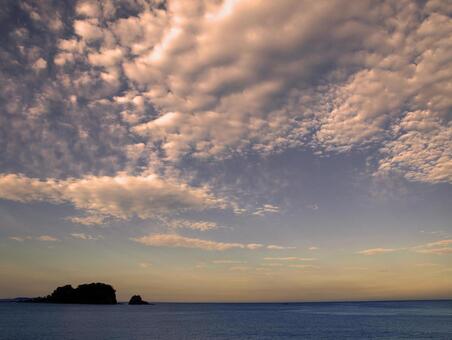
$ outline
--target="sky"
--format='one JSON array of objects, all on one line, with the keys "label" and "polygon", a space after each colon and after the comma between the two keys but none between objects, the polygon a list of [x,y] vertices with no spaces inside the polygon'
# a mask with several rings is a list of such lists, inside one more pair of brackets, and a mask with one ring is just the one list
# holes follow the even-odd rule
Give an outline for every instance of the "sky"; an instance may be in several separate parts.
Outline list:
[{"label": "sky", "polygon": [[337,1],[181,0],[27,1],[5,0],[0,13],[0,297],[48,295],[56,286],[98,281],[113,284],[121,301],[136,293],[151,301],[301,301],[452,298],[452,1]]}]

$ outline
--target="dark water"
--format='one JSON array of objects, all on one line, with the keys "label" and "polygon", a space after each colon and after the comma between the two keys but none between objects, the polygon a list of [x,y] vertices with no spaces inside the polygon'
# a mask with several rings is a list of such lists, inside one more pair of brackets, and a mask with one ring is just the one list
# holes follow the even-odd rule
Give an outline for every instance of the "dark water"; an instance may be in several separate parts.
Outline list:
[{"label": "dark water", "polygon": [[452,339],[452,301],[423,301],[421,302],[376,302],[330,303],[270,304],[158,304],[151,306],[132,306],[124,305],[110,306],[66,305],[13,303],[0,303],[0,339],[81,339],[86,340],[97,339],[276,339]]}]

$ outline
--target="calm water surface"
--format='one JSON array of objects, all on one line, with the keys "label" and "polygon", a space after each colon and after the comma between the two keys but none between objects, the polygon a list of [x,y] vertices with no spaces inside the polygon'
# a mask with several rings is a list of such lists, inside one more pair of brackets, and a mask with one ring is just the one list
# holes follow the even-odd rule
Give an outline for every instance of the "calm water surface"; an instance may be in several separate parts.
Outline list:
[{"label": "calm water surface", "polygon": [[452,301],[423,301],[421,302],[374,302],[271,304],[159,304],[147,306],[130,306],[126,305],[106,306],[11,303],[0,303],[0,339],[82,339],[86,340],[115,339],[282,339],[452,339]]}]

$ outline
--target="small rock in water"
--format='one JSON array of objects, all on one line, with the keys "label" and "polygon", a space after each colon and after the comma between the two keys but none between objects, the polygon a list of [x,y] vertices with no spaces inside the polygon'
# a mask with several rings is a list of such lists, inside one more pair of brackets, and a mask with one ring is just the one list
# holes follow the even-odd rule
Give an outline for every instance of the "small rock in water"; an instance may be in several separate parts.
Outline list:
[{"label": "small rock in water", "polygon": [[150,304],[147,302],[142,300],[141,296],[139,295],[133,295],[129,301],[129,305],[145,305]]}]

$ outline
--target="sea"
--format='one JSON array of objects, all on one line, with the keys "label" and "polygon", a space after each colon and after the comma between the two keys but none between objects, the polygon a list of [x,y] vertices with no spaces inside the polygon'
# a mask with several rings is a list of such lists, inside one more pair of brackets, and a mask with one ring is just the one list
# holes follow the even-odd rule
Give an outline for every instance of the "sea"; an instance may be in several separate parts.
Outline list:
[{"label": "sea", "polygon": [[73,305],[18,303],[6,302],[0,303],[0,339],[29,339],[33,340],[56,339],[81,339],[85,340],[120,339],[273,339],[452,339],[452,301],[387,301],[380,302],[284,303],[157,303],[153,305],[130,306],[126,304],[110,305]]}]

